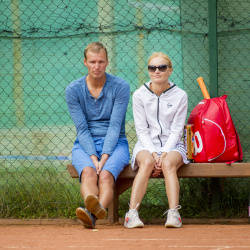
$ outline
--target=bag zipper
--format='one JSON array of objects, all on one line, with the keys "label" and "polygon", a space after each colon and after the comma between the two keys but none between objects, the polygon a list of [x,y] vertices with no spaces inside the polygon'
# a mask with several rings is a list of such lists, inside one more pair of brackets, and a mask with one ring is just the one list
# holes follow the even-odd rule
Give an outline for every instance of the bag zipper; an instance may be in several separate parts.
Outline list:
[{"label": "bag zipper", "polygon": [[211,159],[208,159],[208,161],[211,161],[217,158],[222,155],[225,151],[226,147],[226,139],[222,129],[218,124],[213,121],[206,118],[203,118],[203,120],[205,120],[214,124],[219,128],[223,136],[224,140],[224,148],[222,153],[215,157]]}]

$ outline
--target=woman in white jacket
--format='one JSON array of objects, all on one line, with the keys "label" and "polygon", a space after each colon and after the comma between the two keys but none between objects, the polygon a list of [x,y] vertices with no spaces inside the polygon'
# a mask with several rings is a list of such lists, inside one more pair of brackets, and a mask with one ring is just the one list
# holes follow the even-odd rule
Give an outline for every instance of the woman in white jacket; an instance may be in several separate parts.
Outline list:
[{"label": "woman in white jacket", "polygon": [[126,213],[124,225],[128,228],[143,227],[143,223],[139,218],[138,212],[139,206],[145,194],[150,176],[153,172],[154,177],[158,176],[162,172],[165,179],[166,192],[168,199],[169,206],[167,218],[165,225],[167,227],[181,227],[182,224],[178,209],[182,208],[179,204],[179,183],[177,175],[177,171],[183,164],[188,162],[183,142],[181,139],[186,118],[188,101],[186,92],[181,89],[168,79],[173,70],[172,63],[169,57],[161,52],[155,52],[150,57],[148,61],[148,71],[151,80],[134,92],[133,99],[133,112],[136,131],[138,140],[133,151],[131,165],[134,170],[139,168],[138,172],[133,183],[130,201],[130,210]]}]

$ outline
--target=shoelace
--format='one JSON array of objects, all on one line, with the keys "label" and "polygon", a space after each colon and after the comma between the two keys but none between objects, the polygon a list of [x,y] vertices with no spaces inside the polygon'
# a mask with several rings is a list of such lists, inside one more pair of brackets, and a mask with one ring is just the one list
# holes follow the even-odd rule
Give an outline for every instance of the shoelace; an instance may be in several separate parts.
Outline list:
[{"label": "shoelace", "polygon": [[174,212],[174,210],[178,210],[177,211],[182,208],[180,207],[182,206],[178,205],[176,207],[172,209],[167,209],[169,210],[165,211],[163,215],[164,215],[169,212]]},{"label": "shoelace", "polygon": [[[131,215],[130,220],[134,220],[135,219],[135,215],[138,213],[137,209],[140,203],[137,203],[136,207],[134,209],[130,209],[128,213]],[[128,204],[130,208],[131,208],[130,204]]]}]

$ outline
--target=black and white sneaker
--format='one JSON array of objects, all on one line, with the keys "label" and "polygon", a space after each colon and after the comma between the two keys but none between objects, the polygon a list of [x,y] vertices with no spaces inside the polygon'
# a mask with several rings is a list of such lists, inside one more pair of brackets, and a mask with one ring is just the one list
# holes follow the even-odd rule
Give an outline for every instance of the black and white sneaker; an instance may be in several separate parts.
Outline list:
[{"label": "black and white sneaker", "polygon": [[95,196],[91,194],[87,194],[85,197],[84,201],[86,209],[91,213],[95,215],[97,219],[103,219],[107,216],[107,212],[102,206],[99,202],[98,197]]},{"label": "black and white sneaker", "polygon": [[83,226],[87,229],[93,229],[95,228],[95,224],[96,220],[92,214],[88,211],[85,209],[81,207],[80,207],[76,209],[76,214],[79,219],[83,222]]}]

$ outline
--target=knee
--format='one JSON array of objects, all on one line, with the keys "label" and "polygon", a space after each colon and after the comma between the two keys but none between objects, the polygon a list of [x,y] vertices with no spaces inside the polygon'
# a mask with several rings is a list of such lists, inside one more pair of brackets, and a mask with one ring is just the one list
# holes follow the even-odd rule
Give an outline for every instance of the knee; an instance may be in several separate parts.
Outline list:
[{"label": "knee", "polygon": [[87,178],[89,179],[90,178],[97,178],[97,175],[95,169],[94,169],[91,167],[86,167],[82,170],[81,179],[83,180]]},{"label": "knee", "polygon": [[140,165],[140,167],[139,165],[140,169],[144,169],[142,170],[148,172],[151,174],[152,170],[153,172],[154,166],[154,162],[153,157],[151,158],[147,158],[143,159],[143,160]]},{"label": "knee", "polygon": [[99,185],[106,185],[113,186],[114,184],[114,179],[113,175],[109,172],[105,170],[103,172],[102,170],[99,176]]},{"label": "knee", "polygon": [[167,159],[166,158],[163,162],[162,167],[163,172],[169,173],[176,172],[177,168],[176,167],[174,163],[173,165],[173,162]]}]

